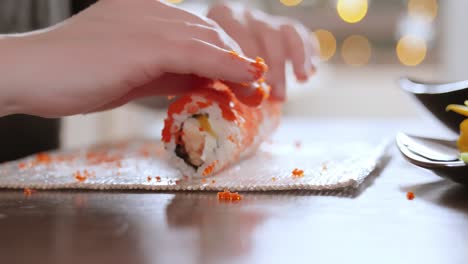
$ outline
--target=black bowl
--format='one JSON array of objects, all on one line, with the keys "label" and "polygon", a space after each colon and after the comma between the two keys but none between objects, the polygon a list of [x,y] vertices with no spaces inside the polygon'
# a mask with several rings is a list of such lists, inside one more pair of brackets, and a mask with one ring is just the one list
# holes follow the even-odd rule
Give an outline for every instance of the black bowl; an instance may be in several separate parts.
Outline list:
[{"label": "black bowl", "polygon": [[464,81],[449,83],[427,83],[406,78],[403,78],[399,80],[401,88],[415,96],[425,107],[428,110],[444,124],[454,132],[459,133],[459,125],[466,117],[453,112],[449,112],[445,111],[448,104],[458,104],[463,105],[464,101],[468,100],[468,80]]}]

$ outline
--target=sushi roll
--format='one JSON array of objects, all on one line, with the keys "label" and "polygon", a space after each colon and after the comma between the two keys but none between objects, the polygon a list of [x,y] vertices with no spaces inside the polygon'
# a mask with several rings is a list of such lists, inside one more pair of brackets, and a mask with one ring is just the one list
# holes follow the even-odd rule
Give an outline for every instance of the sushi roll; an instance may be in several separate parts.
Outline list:
[{"label": "sushi roll", "polygon": [[260,145],[278,126],[281,113],[281,104],[268,99],[269,87],[263,83],[257,83],[258,87],[256,96],[261,97],[262,103],[257,107],[250,107],[238,101],[227,85],[219,81],[213,81],[204,87],[199,87],[190,95],[183,96],[170,105],[162,133],[162,139],[172,162],[184,176],[199,178],[210,176],[254,153]]}]

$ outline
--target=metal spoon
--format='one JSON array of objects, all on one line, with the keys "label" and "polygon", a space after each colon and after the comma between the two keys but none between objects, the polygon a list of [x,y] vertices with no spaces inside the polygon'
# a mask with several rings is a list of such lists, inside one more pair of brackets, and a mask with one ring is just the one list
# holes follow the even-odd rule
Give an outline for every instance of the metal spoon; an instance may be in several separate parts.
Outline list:
[{"label": "metal spoon", "polygon": [[435,139],[409,135],[399,132],[396,137],[396,143],[398,148],[404,157],[410,162],[417,166],[431,170],[440,176],[468,186],[468,165],[459,159],[459,152],[456,146],[456,142],[447,140]]}]

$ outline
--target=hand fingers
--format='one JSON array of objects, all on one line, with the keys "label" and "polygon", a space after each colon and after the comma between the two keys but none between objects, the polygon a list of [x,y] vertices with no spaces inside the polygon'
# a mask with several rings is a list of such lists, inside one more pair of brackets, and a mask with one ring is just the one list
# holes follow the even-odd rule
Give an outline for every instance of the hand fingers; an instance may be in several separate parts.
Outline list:
[{"label": "hand fingers", "polygon": [[[227,4],[221,4],[213,7],[208,14],[208,17],[214,20],[235,40],[240,44],[243,51],[247,54],[253,56],[267,57],[267,52],[263,49],[258,36],[253,29],[253,25],[248,24],[252,21],[255,21],[264,14],[260,13],[255,15],[250,12],[247,12],[243,6],[232,3]],[[254,107],[259,105],[270,92],[270,87],[263,87],[267,84],[260,84],[256,82],[239,84],[238,83],[226,82],[239,100],[245,104]],[[256,19],[251,19],[254,15]]]},{"label": "hand fingers", "polygon": [[306,36],[307,42],[305,43],[309,43],[310,48],[309,49],[311,52],[311,59],[312,73],[315,73],[317,68],[317,65],[320,61],[320,56],[319,52],[320,50],[320,46],[318,40],[314,34],[307,34]]},{"label": "hand fingers", "polygon": [[286,95],[286,88],[285,65],[287,57],[287,50],[281,34],[278,34],[277,30],[265,24],[255,22],[255,29],[259,38],[260,45],[265,55],[265,59],[270,68],[269,72],[266,75],[266,81],[272,86],[271,97],[280,100],[284,100]]},{"label": "hand fingers", "polygon": [[[209,86],[212,80],[189,74],[190,75],[183,75],[168,73],[149,83],[132,90],[123,96],[111,102],[97,108],[89,112],[98,112],[113,109],[119,107],[139,98],[154,96],[165,96],[169,95],[174,96],[186,94],[199,87],[205,87]],[[233,91],[238,99],[245,104],[250,106],[255,107],[261,104],[265,98],[265,94],[259,88],[258,84],[248,84],[243,85],[235,83],[227,82],[226,83]]]},{"label": "hand fingers", "polygon": [[319,49],[320,49],[318,40],[317,39],[314,34],[309,32],[302,24],[296,24],[298,31],[300,35],[304,41],[305,45],[306,57],[306,62],[310,63],[310,67],[311,71],[309,74],[313,74],[315,73],[317,68],[317,64],[320,62],[319,53]]},{"label": "hand fingers", "polygon": [[271,96],[279,100],[284,100],[286,95],[286,78],[285,65],[287,57],[285,48],[284,44],[281,40],[281,36],[278,34],[271,34],[265,33],[263,36],[263,45],[267,53],[266,59],[271,68],[271,70],[267,73],[266,78],[267,82],[271,83],[272,89]]},{"label": "hand fingers", "polygon": [[263,76],[267,69],[266,65],[261,62],[257,62],[251,59],[224,49],[218,47],[206,42],[198,40],[185,40],[183,41],[174,41],[166,53],[162,65],[164,72],[168,72],[182,74],[193,74],[204,77],[229,81],[236,83],[242,83],[255,81]]},{"label": "hand fingers", "polygon": [[96,109],[95,109],[90,112],[97,112],[104,111],[116,108],[126,104],[129,102],[143,97],[169,95],[173,96],[185,94],[196,88],[207,86],[213,81],[208,79],[199,77],[194,75],[181,75],[168,73],[163,75],[159,78],[149,83],[134,89],[121,97]]},{"label": "hand fingers", "polygon": [[278,100],[283,101],[286,99],[286,81],[285,64],[285,60],[282,61],[284,62],[275,64],[274,70],[271,71],[272,77],[271,76],[272,81],[271,83],[272,89],[271,94],[271,98]]},{"label": "hand fingers", "polygon": [[[157,10],[159,15],[158,17],[169,20],[179,22],[189,23],[207,27],[217,31],[217,35],[223,39],[224,46],[221,46],[227,49],[234,50],[239,53],[242,53],[242,51],[237,43],[214,21],[206,17],[201,16],[182,9],[178,8],[167,3],[161,3],[163,7],[161,10]],[[174,32],[180,34],[182,32]]]},{"label": "hand fingers", "polygon": [[163,19],[151,19],[159,25],[171,30],[166,30],[158,32],[154,32],[156,37],[165,39],[170,41],[175,40],[186,40],[195,39],[203,41],[212,44],[221,48],[229,50],[234,49],[239,49],[235,41],[231,41],[227,35],[223,31],[213,27],[197,24],[187,23],[189,22],[174,21]]},{"label": "hand fingers", "polygon": [[245,84],[240,84],[229,82],[224,82],[231,90],[235,95],[238,100],[244,104],[251,107],[256,107],[260,105],[265,99],[267,99],[270,93],[269,88],[264,86],[267,84],[256,82]]},{"label": "hand fingers", "polygon": [[218,4],[209,11],[208,16],[220,24],[227,33],[236,40],[247,55],[254,56],[260,55],[265,56],[264,52],[256,42],[257,36],[251,32],[259,33],[252,29],[257,24],[264,24],[264,27],[270,27],[278,34],[282,34],[282,40],[286,48],[286,58],[291,60],[296,76],[299,80],[305,81],[315,70],[315,62],[313,58],[317,56],[315,43],[313,38],[302,24],[285,18],[274,18],[260,11],[247,10],[236,4]]},{"label": "hand fingers", "polygon": [[213,26],[211,22],[207,19],[203,17],[190,12],[183,9],[181,9],[163,1],[154,1],[159,3],[161,6],[156,6],[155,14],[157,11],[158,17],[163,18],[170,20],[189,22],[191,23],[198,24],[206,26]]},{"label": "hand fingers", "polygon": [[247,22],[245,18],[245,10],[242,5],[237,5],[234,3],[227,4],[223,3],[212,7],[207,15],[207,17],[215,21],[225,32],[237,42],[242,50],[246,55],[255,57],[259,55],[255,38],[247,26]]},{"label": "hand fingers", "polygon": [[303,81],[307,81],[308,78],[312,71],[311,56],[312,52],[308,43],[306,43],[307,40],[303,37],[303,33],[299,32],[299,28],[291,24],[282,25],[280,29],[283,36],[283,41],[285,42],[287,49],[287,55],[291,60],[295,74],[298,80]]},{"label": "hand fingers", "polygon": [[177,21],[182,21],[201,25],[212,28],[218,31],[218,32],[222,37],[226,45],[229,46],[229,49],[234,50],[239,53],[242,53],[242,51],[237,43],[214,21],[206,17],[200,16],[182,9],[166,4],[161,17],[164,18]]}]

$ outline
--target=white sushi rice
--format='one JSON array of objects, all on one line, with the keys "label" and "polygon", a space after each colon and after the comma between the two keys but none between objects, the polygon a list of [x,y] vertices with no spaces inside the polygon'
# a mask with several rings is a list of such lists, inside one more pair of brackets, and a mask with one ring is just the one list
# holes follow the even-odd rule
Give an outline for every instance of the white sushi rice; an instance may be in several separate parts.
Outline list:
[{"label": "white sushi rice", "polygon": [[[165,144],[166,150],[170,153],[171,161],[181,172],[183,175],[191,177],[202,177],[205,169],[217,160],[218,161],[213,170],[214,172],[225,166],[229,162],[237,148],[235,144],[227,139],[228,135],[239,136],[240,131],[239,127],[228,121],[223,118],[221,110],[217,104],[213,104],[201,110],[195,114],[207,114],[209,122],[214,132],[217,137],[213,137],[208,131],[201,131],[197,128],[191,133],[198,133],[205,139],[203,143],[203,152],[200,158],[203,160],[203,164],[197,169],[190,165],[182,158],[178,156],[175,151],[176,147],[176,139],[173,135],[170,142]],[[191,104],[195,104],[198,102],[206,102],[206,99],[199,96],[193,96],[191,103],[186,105],[184,111],[180,114],[176,114],[173,116],[174,122],[171,131],[174,134],[188,122],[195,120],[192,113],[189,114],[187,110]]]},{"label": "white sushi rice", "polygon": [[[242,133],[238,123],[224,119],[219,105],[215,103],[205,108],[201,109],[196,113],[189,113],[188,109],[199,102],[208,102],[205,98],[198,96],[192,96],[192,102],[186,105],[182,113],[173,115],[174,122],[171,128],[172,137],[169,143],[165,143],[165,147],[169,154],[171,163],[185,176],[198,178],[211,175],[252,154],[258,147],[265,137],[270,135],[277,125],[278,120],[270,118],[268,114],[264,114],[264,119],[262,123],[258,125],[258,133],[255,137],[253,143],[249,146],[242,146],[241,143],[246,135]],[[175,135],[180,128],[184,128],[184,136],[185,144],[192,144],[196,146],[203,143],[203,152],[196,160],[200,159],[202,164],[196,169],[176,154],[176,147],[177,147]],[[216,136],[204,130],[200,130],[200,125],[193,115],[206,115],[213,131]],[[214,168],[208,175],[204,174],[205,170],[210,166]],[[192,140],[197,142],[186,142]]]}]

